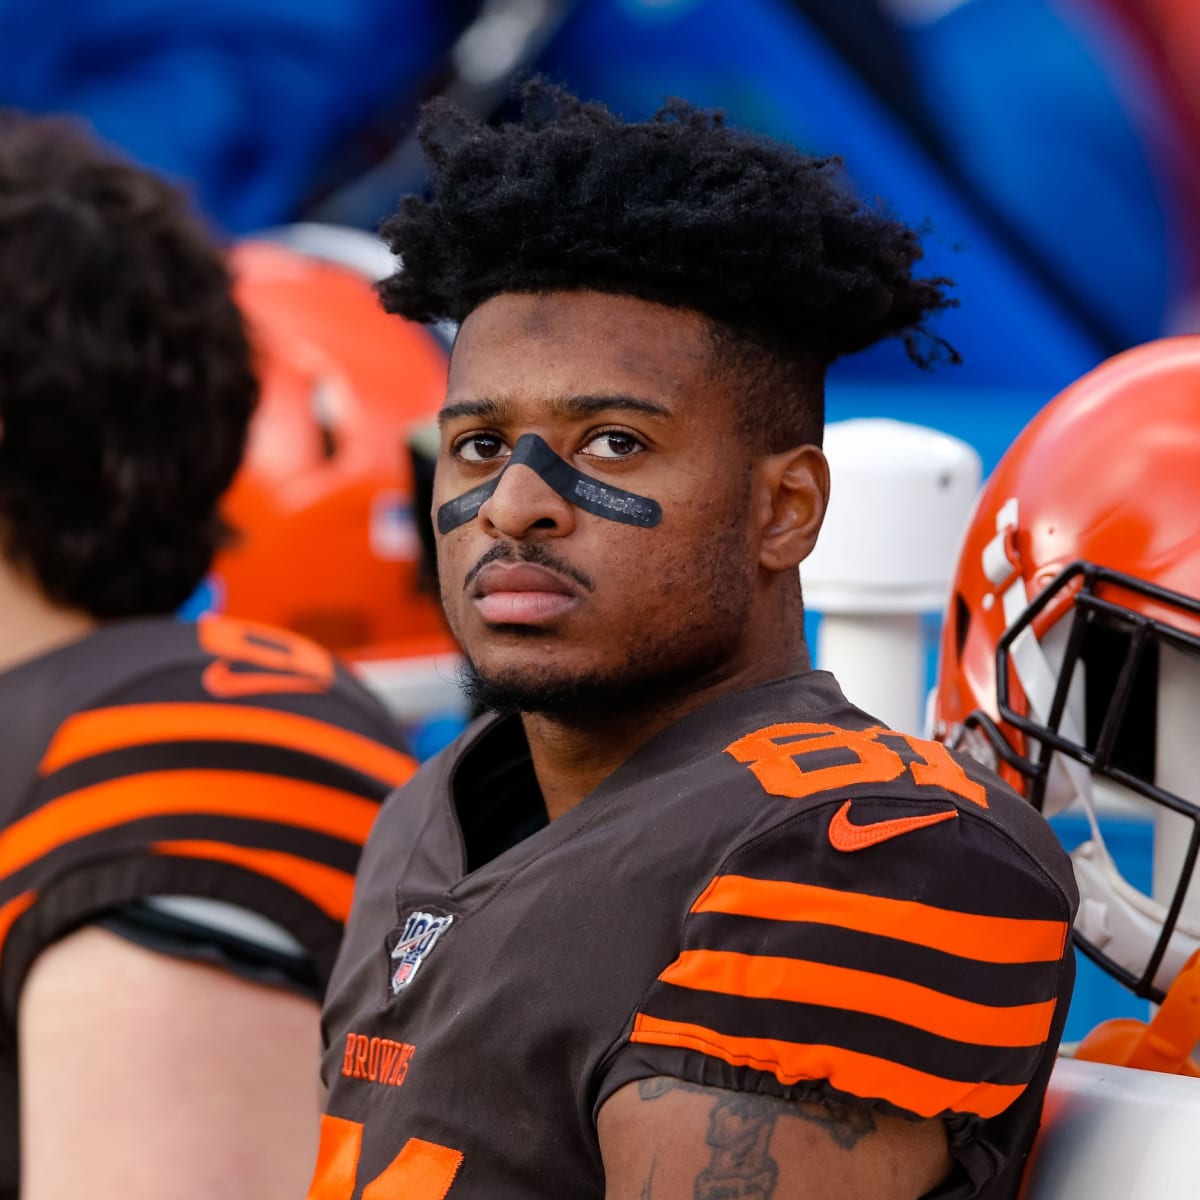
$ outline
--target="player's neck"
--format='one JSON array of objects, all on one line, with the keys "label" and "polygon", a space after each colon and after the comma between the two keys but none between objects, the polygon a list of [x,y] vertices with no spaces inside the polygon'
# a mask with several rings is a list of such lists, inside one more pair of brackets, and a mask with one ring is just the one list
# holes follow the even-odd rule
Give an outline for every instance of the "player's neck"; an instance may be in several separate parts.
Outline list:
[{"label": "player's neck", "polygon": [[88,614],[58,605],[50,601],[28,574],[0,560],[0,672],[86,636],[98,623]]},{"label": "player's neck", "polygon": [[535,772],[551,820],[566,814],[653,737],[688,714],[724,696],[811,669],[807,649],[802,642],[790,654],[758,659],[742,669],[683,692],[674,703],[661,703],[617,717],[574,719],[527,712],[522,718]]}]

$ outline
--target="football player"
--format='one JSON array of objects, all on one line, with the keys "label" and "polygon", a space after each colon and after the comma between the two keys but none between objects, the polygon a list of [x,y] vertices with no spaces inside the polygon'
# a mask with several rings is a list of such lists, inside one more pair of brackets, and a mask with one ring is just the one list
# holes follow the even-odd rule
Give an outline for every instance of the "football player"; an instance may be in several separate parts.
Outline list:
[{"label": "football player", "polygon": [[[1139,995],[1160,1003],[1187,966],[1180,993],[1159,1025],[1159,1054],[1142,1060],[1130,1025],[1093,1047],[1102,1058],[1140,1064],[1174,1061],[1182,1071],[1200,1032],[1198,1013],[1195,956],[1200,947],[1200,895],[1188,891],[1200,843],[1200,748],[1189,716],[1200,665],[1200,530],[1193,504],[1200,429],[1200,337],[1182,337],[1146,344],[1109,360],[1067,388],[1034,418],[1005,454],[980,495],[963,545],[944,628],[934,714],[936,736],[997,768],[1045,814],[1072,807],[1088,820],[1091,836],[1071,852],[1081,897],[1074,938],[1084,953]],[[1100,811],[1153,814],[1155,825],[1153,881],[1150,895],[1123,877],[1106,844]],[[1165,1053],[1166,1024],[1178,1053]]]},{"label": "football player", "polygon": [[0,1145],[0,1196],[27,1199],[287,1198],[303,1188],[315,1152],[319,1107],[316,1056],[319,1004],[341,934],[360,848],[383,795],[412,772],[388,714],[323,648],[289,633],[221,618],[188,624],[171,616],[196,587],[226,533],[216,505],[238,466],[257,391],[250,346],[220,253],[173,188],[112,156],[69,122],[0,114],[0,267],[5,313],[0,333]]},{"label": "football player", "polygon": [[310,1200],[531,1200],[699,1197],[1012,1197],[1035,1129],[1072,987],[1070,862],[1040,815],[989,772],[940,746],[890,731],[842,696],[834,679],[809,667],[797,568],[816,541],[830,486],[821,444],[823,372],[832,360],[896,334],[919,362],[938,349],[925,323],[948,304],[944,280],[919,277],[916,233],[855,199],[833,164],[725,127],[720,119],[676,100],[652,121],[627,124],[546,84],[529,84],[521,119],[489,129],[440,102],[427,109],[421,135],[434,172],[430,198],[405,198],[385,233],[406,269],[383,284],[384,306],[407,317],[461,322],[450,364],[434,493],[440,587],[450,622],[471,663],[470,688],[490,709],[386,806],[367,848],[324,1019],[328,1105]]}]

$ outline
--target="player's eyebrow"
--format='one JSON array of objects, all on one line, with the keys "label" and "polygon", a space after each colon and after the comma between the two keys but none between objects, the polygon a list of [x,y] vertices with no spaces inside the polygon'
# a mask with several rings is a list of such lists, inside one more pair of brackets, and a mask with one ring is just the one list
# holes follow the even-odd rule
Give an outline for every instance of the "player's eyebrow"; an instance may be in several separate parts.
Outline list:
[{"label": "player's eyebrow", "polygon": [[[658,402],[639,397],[622,394],[586,394],[557,398],[548,405],[553,416],[569,418],[594,415],[606,411],[631,411],[654,417],[668,417],[672,415],[668,407]],[[439,426],[460,418],[470,418],[500,424],[512,418],[513,406],[510,402],[489,398],[447,404],[438,415]]]},{"label": "player's eyebrow", "polygon": [[477,419],[492,423],[501,423],[510,410],[510,406],[493,399],[485,398],[476,400],[464,401],[446,405],[438,413],[437,420],[440,427],[453,420],[464,418]]},{"label": "player's eyebrow", "polygon": [[638,412],[647,415],[661,417],[668,417],[672,415],[668,407],[658,402],[624,394],[590,394],[565,397],[554,402],[550,407],[566,416],[587,416],[610,410],[621,410]]}]

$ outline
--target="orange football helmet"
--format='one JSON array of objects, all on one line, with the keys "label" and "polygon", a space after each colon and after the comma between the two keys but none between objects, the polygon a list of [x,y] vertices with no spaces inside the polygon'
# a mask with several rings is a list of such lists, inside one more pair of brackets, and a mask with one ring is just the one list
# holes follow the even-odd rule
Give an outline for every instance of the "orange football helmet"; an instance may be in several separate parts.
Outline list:
[{"label": "orange football helmet", "polygon": [[[1091,839],[1072,853],[1082,896],[1075,937],[1082,950],[1137,993],[1159,1000],[1200,942],[1200,899],[1187,894],[1200,845],[1200,678],[1200,336],[1167,339],[1120,354],[1071,385],[1037,415],[1005,454],[978,499],[963,545],[943,630],[938,681],[932,711],[934,735],[988,763],[1048,815],[1077,802],[1090,822]],[[1149,897],[1122,878],[1105,845],[1095,807],[1098,796],[1155,813],[1155,896]]]},{"label": "orange football helmet", "polygon": [[433,418],[444,396],[448,354],[429,329],[383,313],[375,293],[367,252],[387,254],[375,239],[355,231],[326,229],[311,249],[272,240],[244,240],[231,251],[236,295],[250,325],[262,390],[244,462],[225,500],[225,515],[237,533],[235,543],[216,558],[210,583],[222,611],[293,629],[350,658],[390,658],[446,652],[453,647],[434,595],[422,582],[420,541],[413,521],[411,468],[406,442],[413,429]]}]

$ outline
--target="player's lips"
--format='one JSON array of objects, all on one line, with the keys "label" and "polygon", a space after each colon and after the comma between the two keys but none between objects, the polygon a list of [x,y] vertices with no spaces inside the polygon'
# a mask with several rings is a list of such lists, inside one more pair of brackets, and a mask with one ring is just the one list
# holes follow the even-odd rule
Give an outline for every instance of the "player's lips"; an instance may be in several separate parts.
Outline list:
[{"label": "player's lips", "polygon": [[555,572],[534,564],[495,562],[482,568],[469,590],[480,617],[490,624],[538,624],[550,621],[566,612],[578,602],[578,592],[569,582]]}]

